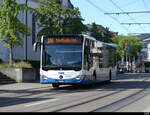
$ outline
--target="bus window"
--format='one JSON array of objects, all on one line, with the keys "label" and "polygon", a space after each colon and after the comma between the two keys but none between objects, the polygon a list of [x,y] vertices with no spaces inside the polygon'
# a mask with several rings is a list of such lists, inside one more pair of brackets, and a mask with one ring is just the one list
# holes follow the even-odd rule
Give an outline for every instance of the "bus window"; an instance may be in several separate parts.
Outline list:
[{"label": "bus window", "polygon": [[53,69],[53,68],[57,70],[57,68],[60,69],[60,68],[66,70],[64,69],[81,70],[82,66],[82,45],[71,44],[65,45],[67,44],[52,44],[50,45],[46,44],[45,47],[43,54],[44,54],[43,57],[43,68]]},{"label": "bus window", "polygon": [[86,40],[85,42],[84,51],[84,68],[85,70],[89,70],[90,66],[89,68],[89,58],[90,48],[88,44],[90,43]]},{"label": "bus window", "polygon": [[109,47],[109,50],[108,55],[109,53],[108,59],[109,65],[110,67],[114,67],[115,65],[115,49],[113,47]]},{"label": "bus window", "polygon": [[104,46],[103,49],[104,47],[103,52],[103,59],[104,65],[103,66],[104,68],[108,68],[109,66],[109,51],[107,46],[105,44]]},{"label": "bus window", "polygon": [[84,52],[84,66],[85,70],[89,70],[93,65],[93,57],[92,50],[94,46],[94,42],[89,40],[87,40],[85,41]]},{"label": "bus window", "polygon": [[104,54],[103,56],[103,47],[100,47],[98,48],[99,52],[99,56],[98,54],[99,58],[99,68],[103,68],[104,64],[103,60],[104,62],[103,58]]}]

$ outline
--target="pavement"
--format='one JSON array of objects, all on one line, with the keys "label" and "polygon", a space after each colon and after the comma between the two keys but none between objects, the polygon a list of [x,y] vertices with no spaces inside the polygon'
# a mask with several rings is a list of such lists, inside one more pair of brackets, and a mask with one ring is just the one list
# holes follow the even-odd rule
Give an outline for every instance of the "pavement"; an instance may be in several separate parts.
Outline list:
[{"label": "pavement", "polygon": [[149,104],[150,96],[150,72],[149,74],[145,73],[128,73],[124,74],[118,74],[117,76],[118,80],[112,80],[112,83],[98,84],[95,86],[86,87],[80,88],[72,86],[62,86],[58,89],[53,89],[51,85],[51,84],[30,83],[19,83],[3,85],[0,86],[0,111],[3,112],[59,112],[149,112],[150,110],[150,102]]},{"label": "pavement", "polygon": [[0,72],[0,85],[8,84],[15,83],[16,83],[16,81],[8,77]]}]

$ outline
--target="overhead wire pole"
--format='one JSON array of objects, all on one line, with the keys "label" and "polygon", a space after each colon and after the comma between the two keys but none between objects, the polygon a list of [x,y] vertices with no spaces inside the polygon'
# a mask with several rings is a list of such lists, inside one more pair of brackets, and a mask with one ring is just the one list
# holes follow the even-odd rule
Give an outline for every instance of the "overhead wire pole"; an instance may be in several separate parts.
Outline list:
[{"label": "overhead wire pole", "polygon": [[[25,59],[27,62],[28,58],[28,54],[27,41],[27,35],[25,35]],[[25,23],[27,26],[28,22],[28,12],[29,11],[25,10]],[[28,4],[28,0],[25,1],[26,7]]]}]

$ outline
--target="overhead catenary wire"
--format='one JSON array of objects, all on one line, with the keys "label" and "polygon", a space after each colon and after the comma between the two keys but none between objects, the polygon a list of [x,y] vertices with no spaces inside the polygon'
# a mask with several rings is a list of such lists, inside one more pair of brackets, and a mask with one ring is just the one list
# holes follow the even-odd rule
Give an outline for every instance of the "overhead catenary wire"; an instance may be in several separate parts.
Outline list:
[{"label": "overhead catenary wire", "polygon": [[112,13],[108,12],[103,13],[106,14],[114,14],[118,15],[123,14],[131,14],[142,13],[146,14],[144,13],[150,13],[150,11],[132,11],[130,12],[112,12],[114,13],[110,12]]},{"label": "overhead catenary wire", "polygon": [[[121,7],[127,7],[133,4],[136,4],[134,3],[138,0],[135,0],[131,1],[127,3],[120,6]],[[113,11],[115,9],[112,9],[108,11]]]},{"label": "overhead catenary wire", "polygon": [[[118,5],[119,8],[122,12],[108,13],[108,12],[104,14],[111,14],[109,15],[114,14],[118,15],[123,14],[128,14],[126,15],[133,14],[139,14],[140,13],[141,14],[150,13],[150,10],[147,6],[145,0],[141,0],[141,1],[143,4],[145,8],[145,10],[148,10],[146,11],[136,11],[124,12]],[[148,22],[146,23],[137,22],[133,23],[121,23],[121,25],[149,25],[150,27],[150,23]],[[115,6],[116,4],[112,1]]]},{"label": "overhead catenary wire", "polygon": [[[89,0],[87,0],[88,3],[100,11],[100,12],[105,13],[106,11],[99,7],[95,4]],[[120,24],[120,21],[116,18],[112,17],[114,16],[108,15],[106,16],[108,16],[114,20],[116,22]],[[131,33],[129,29],[125,27],[120,25],[123,29],[124,29],[129,33]]]},{"label": "overhead catenary wire", "polygon": [[[113,0],[109,0],[113,5],[121,11],[124,12],[124,10],[117,5]],[[137,21],[127,13],[125,14],[129,16],[128,17],[134,22],[137,23]],[[140,25],[138,26],[142,29],[141,30],[145,32],[144,28]]]},{"label": "overhead catenary wire", "polygon": [[[146,0],[142,0],[143,3],[147,11],[148,9],[149,11],[149,9],[145,1]],[[150,28],[150,25],[149,26]]]},{"label": "overhead catenary wire", "polygon": [[149,9],[146,4],[145,0],[142,0],[143,3],[146,9]]},{"label": "overhead catenary wire", "polygon": [[121,23],[119,24],[126,25],[138,25],[136,24],[140,25],[149,24],[150,26],[150,23]]}]

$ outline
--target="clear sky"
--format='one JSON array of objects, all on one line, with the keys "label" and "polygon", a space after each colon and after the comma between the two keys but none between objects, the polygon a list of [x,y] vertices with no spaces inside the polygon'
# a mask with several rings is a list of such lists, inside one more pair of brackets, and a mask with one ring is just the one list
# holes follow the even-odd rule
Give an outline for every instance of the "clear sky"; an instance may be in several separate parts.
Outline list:
[{"label": "clear sky", "polygon": [[119,23],[150,23],[150,13],[143,13],[125,14],[115,15],[117,14],[109,15],[103,14],[106,13],[127,12],[149,11],[150,11],[150,0],[71,0],[71,1],[74,6],[74,7],[78,7],[80,10],[82,18],[85,19],[84,24],[90,24],[93,22],[94,22],[110,29],[109,30],[116,32],[119,32],[119,34],[128,35],[126,34],[133,33],[150,33],[150,24],[132,25],[122,25]]}]

